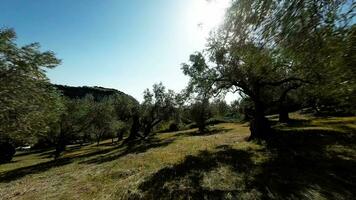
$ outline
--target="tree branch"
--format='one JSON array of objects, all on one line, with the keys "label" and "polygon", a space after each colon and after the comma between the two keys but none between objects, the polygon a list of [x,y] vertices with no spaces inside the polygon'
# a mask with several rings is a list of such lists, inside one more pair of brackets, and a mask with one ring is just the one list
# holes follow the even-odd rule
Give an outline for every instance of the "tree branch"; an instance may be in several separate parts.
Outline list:
[{"label": "tree branch", "polygon": [[277,86],[281,85],[285,83],[296,81],[298,81],[304,83],[311,83],[311,82],[300,78],[294,77],[288,77],[290,78],[283,79],[279,81],[271,82],[264,81],[266,82],[260,82],[260,85],[265,86],[263,85]]}]

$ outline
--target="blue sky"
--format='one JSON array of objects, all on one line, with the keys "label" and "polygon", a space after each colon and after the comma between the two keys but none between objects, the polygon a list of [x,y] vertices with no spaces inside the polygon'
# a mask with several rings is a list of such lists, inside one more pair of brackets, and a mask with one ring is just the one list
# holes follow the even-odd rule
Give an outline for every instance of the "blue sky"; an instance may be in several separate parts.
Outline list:
[{"label": "blue sky", "polygon": [[[0,26],[14,28],[18,35],[18,44],[25,44],[38,41],[44,50],[51,50],[55,52],[58,58],[62,59],[62,64],[47,74],[53,83],[77,86],[99,86],[115,88],[132,95],[141,101],[143,90],[160,81],[169,88],[178,91],[184,88],[187,81],[180,69],[181,63],[186,62],[190,54],[203,48],[209,31],[221,21],[225,9],[228,4],[229,0],[218,0],[209,2],[203,0],[76,0],[1,0]],[[198,26],[201,22],[202,26]]]}]

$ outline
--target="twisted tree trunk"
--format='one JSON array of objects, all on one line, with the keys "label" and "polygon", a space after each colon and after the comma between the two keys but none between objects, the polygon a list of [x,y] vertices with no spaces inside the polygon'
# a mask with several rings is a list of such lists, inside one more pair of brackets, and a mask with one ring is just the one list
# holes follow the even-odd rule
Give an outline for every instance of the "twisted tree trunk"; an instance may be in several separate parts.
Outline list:
[{"label": "twisted tree trunk", "polygon": [[134,115],[133,118],[133,122],[131,126],[129,138],[128,136],[127,140],[129,141],[133,140],[137,138],[138,133],[140,126],[139,128],[140,124],[139,121],[139,117],[138,115]]},{"label": "twisted tree trunk", "polygon": [[282,105],[280,105],[279,108],[279,122],[288,122],[290,120],[289,116],[289,112],[287,108]]},{"label": "twisted tree trunk", "polygon": [[56,147],[54,154],[54,159],[58,159],[63,151],[65,150],[66,145],[66,141],[65,137],[64,132],[65,131],[61,130],[57,140]]},{"label": "twisted tree trunk", "polygon": [[263,104],[259,101],[254,101],[255,107],[253,118],[250,122],[250,130],[251,134],[249,138],[249,140],[251,140],[258,139],[256,140],[263,139],[268,139],[270,135],[271,131],[271,127],[269,122],[267,118],[265,117],[264,113],[264,109]]}]

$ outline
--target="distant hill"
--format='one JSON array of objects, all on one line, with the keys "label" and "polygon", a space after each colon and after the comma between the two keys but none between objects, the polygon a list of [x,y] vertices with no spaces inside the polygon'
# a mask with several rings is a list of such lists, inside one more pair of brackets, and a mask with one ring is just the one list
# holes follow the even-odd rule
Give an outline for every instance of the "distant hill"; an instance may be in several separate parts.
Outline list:
[{"label": "distant hill", "polygon": [[87,95],[91,95],[94,97],[95,101],[99,101],[105,97],[111,96],[114,95],[124,96],[132,100],[133,101],[138,103],[138,101],[133,97],[118,90],[110,88],[98,87],[97,86],[91,87],[86,86],[78,87],[64,85],[60,85],[54,84],[55,89],[56,88],[65,96],[72,99],[80,98],[84,98]]}]

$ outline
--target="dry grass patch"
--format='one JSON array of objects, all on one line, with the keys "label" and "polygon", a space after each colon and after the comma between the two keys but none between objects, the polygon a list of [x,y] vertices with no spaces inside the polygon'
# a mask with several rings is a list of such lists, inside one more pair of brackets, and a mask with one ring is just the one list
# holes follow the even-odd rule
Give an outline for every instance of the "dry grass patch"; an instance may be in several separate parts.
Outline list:
[{"label": "dry grass patch", "polygon": [[228,123],[212,126],[208,132],[203,134],[198,133],[196,129],[169,133],[159,133],[147,140],[126,145],[119,144],[113,145],[108,141],[103,142],[100,146],[89,145],[78,148],[74,146],[70,147],[61,160],[55,162],[46,156],[49,152],[40,152],[15,157],[15,162],[0,166],[0,191],[2,199],[261,199],[265,198],[284,199],[349,199],[355,196],[356,180],[356,148],[355,132],[353,128],[356,118],[315,118],[308,116],[293,116],[295,120],[288,124],[276,124],[277,136],[273,141],[257,143],[244,141],[249,134],[248,124]]}]

